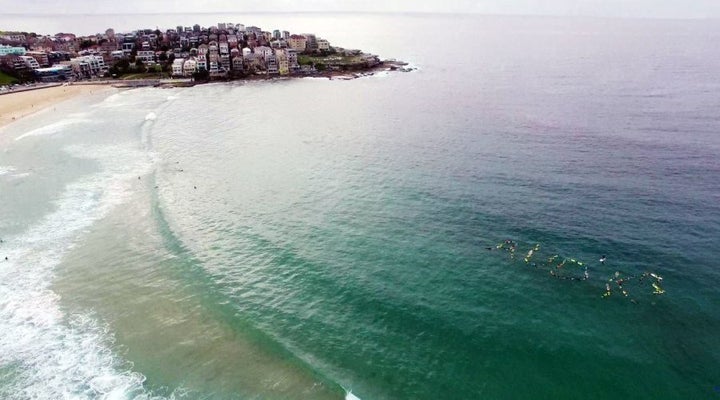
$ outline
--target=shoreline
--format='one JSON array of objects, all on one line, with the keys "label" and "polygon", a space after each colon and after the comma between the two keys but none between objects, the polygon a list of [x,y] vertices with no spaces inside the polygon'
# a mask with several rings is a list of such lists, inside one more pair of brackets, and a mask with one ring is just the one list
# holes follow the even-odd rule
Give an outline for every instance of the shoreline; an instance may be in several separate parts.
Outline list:
[{"label": "shoreline", "polygon": [[363,69],[343,71],[337,70],[331,70],[302,75],[281,76],[259,75],[248,76],[236,79],[220,79],[203,82],[197,82],[180,79],[175,81],[166,79],[158,80],[145,79],[131,80],[80,81],[67,84],[59,83],[46,85],[39,87],[31,87],[0,94],[0,131],[6,126],[15,121],[28,117],[53,105],[78,96],[91,93],[98,90],[107,90],[111,88],[130,88],[148,86],[163,88],[186,87],[211,83],[273,80],[278,79],[288,79],[319,78],[333,80],[349,80],[371,76],[383,72],[408,72],[416,69],[403,62],[392,60],[387,60],[376,66]]},{"label": "shoreline", "polygon": [[111,87],[106,84],[97,84],[65,85],[61,85],[46,86],[13,92],[0,95],[0,129],[18,120],[29,117],[38,112],[46,109],[54,105],[81,95],[92,93],[99,90],[107,90]]}]

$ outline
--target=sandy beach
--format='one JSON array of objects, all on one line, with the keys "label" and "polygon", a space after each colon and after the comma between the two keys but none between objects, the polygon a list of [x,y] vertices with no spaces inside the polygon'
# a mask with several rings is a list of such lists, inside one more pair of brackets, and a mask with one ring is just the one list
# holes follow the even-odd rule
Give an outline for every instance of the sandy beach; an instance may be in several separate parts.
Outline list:
[{"label": "sandy beach", "polygon": [[101,90],[107,90],[111,87],[107,85],[69,85],[65,86],[56,86],[7,94],[0,95],[0,128],[14,121],[27,116],[63,101],[80,95],[87,94]]}]

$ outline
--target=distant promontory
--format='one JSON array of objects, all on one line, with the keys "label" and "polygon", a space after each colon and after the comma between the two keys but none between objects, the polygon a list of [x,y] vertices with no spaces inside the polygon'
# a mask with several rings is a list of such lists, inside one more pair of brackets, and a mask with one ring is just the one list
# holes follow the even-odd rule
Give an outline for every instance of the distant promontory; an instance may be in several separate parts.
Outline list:
[{"label": "distant promontory", "polygon": [[371,74],[380,70],[410,70],[406,63],[393,60],[381,60],[378,56],[358,50],[339,47],[312,33],[291,33],[285,30],[266,31],[257,26],[229,23],[220,23],[212,27],[181,26],[163,31],[148,29],[117,33],[112,29],[91,36],[80,36],[70,33],[58,33],[52,36],[23,32],[0,32],[0,85],[34,82],[70,82],[103,80],[116,81],[155,81],[171,79],[191,84],[212,81],[300,76],[320,76],[350,78]]}]

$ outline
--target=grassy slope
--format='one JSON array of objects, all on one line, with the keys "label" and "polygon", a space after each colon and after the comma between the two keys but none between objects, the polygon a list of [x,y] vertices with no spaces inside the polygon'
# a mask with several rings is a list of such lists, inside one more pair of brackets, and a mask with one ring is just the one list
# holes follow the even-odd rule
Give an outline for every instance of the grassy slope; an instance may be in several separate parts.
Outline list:
[{"label": "grassy slope", "polygon": [[0,72],[0,85],[3,85],[15,83],[17,82],[17,79],[13,77],[2,72]]}]

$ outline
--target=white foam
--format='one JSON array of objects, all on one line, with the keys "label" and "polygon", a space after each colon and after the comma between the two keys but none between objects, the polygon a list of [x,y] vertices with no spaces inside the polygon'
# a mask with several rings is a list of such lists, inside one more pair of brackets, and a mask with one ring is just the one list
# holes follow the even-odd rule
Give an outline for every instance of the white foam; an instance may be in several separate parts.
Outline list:
[{"label": "white foam", "polygon": [[15,171],[15,167],[11,166],[0,166],[0,176],[7,174],[11,172]]},{"label": "white foam", "polygon": [[21,179],[31,175],[31,172],[21,172],[23,173],[18,173],[10,175],[9,178],[13,179],[14,180]]},{"label": "white foam", "polygon": [[134,104],[133,100],[126,97],[130,91],[119,91],[121,92],[114,93],[105,98],[102,102],[95,104],[90,107],[95,108],[114,108],[126,106],[132,104]]},{"label": "white foam", "polygon": [[157,116],[154,112],[151,112],[147,114],[145,118],[146,121],[154,120],[158,117]]},{"label": "white foam", "polygon": [[351,391],[347,391],[346,393],[345,400],[361,400],[360,398],[354,395]]},{"label": "white foam", "polygon": [[86,123],[90,123],[93,121],[87,118],[75,117],[70,117],[60,121],[35,129],[25,133],[15,138],[15,142],[21,140],[27,137],[36,136],[50,135],[58,133],[62,131],[69,126],[79,124]]},{"label": "white foam", "polygon": [[57,200],[57,209],[20,237],[6,237],[3,252],[9,259],[0,263],[0,366],[11,366],[19,371],[0,387],[0,397],[50,399],[116,399],[150,397],[143,389],[144,376],[135,372],[110,350],[113,338],[107,327],[89,315],[65,315],[60,308],[57,295],[50,290],[54,269],[68,249],[72,248],[81,233],[113,208],[125,202],[131,196],[132,182],[138,176],[148,172],[151,165],[143,151],[119,147],[98,147],[76,146],[68,149],[76,158],[90,155],[100,163],[102,172],[68,185],[61,198]]}]

